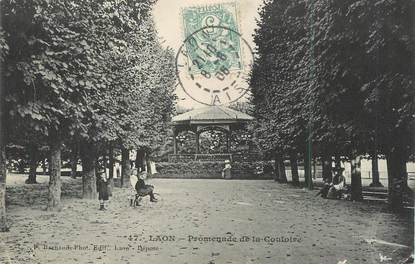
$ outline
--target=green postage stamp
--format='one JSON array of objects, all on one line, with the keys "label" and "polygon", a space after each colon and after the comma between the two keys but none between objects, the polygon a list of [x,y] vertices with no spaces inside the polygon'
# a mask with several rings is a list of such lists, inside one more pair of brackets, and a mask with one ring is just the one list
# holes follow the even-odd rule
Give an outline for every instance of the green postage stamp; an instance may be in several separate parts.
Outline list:
[{"label": "green postage stamp", "polygon": [[233,3],[225,3],[213,4],[202,6],[182,8],[182,14],[185,42],[185,48],[187,53],[188,65],[192,65],[188,69],[189,73],[205,75],[220,72],[222,68],[231,71],[242,70],[243,64],[241,61],[241,46],[238,25],[238,18],[237,5],[234,1]]}]

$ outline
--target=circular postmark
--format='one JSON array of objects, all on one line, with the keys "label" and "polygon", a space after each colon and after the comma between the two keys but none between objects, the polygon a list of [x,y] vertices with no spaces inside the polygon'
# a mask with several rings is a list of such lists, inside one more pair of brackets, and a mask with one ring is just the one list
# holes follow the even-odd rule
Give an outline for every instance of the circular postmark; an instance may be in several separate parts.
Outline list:
[{"label": "circular postmark", "polygon": [[[210,25],[201,28],[195,31],[187,37],[179,49],[176,56],[176,72],[178,79],[180,85],[189,97],[198,102],[207,105],[221,105],[237,101],[249,91],[248,78],[253,62],[253,53],[251,48],[247,42],[240,33],[233,29],[224,26],[214,25]],[[215,24],[213,20],[211,24]]]}]

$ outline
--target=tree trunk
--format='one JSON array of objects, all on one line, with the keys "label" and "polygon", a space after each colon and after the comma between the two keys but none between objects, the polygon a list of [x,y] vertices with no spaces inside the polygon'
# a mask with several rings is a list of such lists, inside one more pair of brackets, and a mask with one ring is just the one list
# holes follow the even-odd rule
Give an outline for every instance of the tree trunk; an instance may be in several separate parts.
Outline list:
[{"label": "tree trunk", "polygon": [[97,154],[96,147],[93,143],[85,142],[82,146],[81,152],[82,166],[82,199],[97,199],[96,173],[96,158]]},{"label": "tree trunk", "polygon": [[112,194],[114,187],[114,153],[113,149],[112,144],[110,144],[109,151],[109,180],[109,186],[108,190],[109,192],[109,196],[112,196]]},{"label": "tree trunk", "polygon": [[0,126],[0,232],[5,232],[9,230],[9,227],[7,222],[6,211],[6,206],[5,202],[6,196],[6,174],[7,176],[6,163],[5,142],[4,138],[3,127],[1,123]]},{"label": "tree trunk", "polygon": [[296,186],[299,186],[300,184],[299,180],[298,167],[297,158],[297,154],[296,152],[292,152],[290,156],[291,169],[292,179],[292,184]]},{"label": "tree trunk", "polygon": [[145,156],[145,152],[142,148],[136,150],[136,157],[135,164],[138,171],[144,171],[145,169],[145,164],[144,160]]},{"label": "tree trunk", "polygon": [[372,162],[371,160],[372,170],[372,183],[369,185],[372,187],[383,187],[383,186],[380,182],[379,172],[378,167],[378,160],[377,151],[374,151],[371,156]]},{"label": "tree trunk", "polygon": [[27,184],[35,184],[37,183],[36,179],[37,173],[36,171],[38,166],[39,160],[38,150],[36,146],[29,146],[28,149],[30,158],[29,165],[29,172],[28,179],[24,182]]},{"label": "tree trunk", "polygon": [[50,133],[51,142],[50,147],[49,172],[50,176],[48,191],[48,201],[47,210],[52,211],[60,211],[61,209],[61,150],[61,140],[58,133]]},{"label": "tree trunk", "polygon": [[352,160],[351,161],[351,199],[355,201],[358,201],[363,199],[362,195],[362,191],[361,170],[361,156],[356,153],[355,153]]},{"label": "tree trunk", "polygon": [[322,162],[322,176],[324,181],[329,183],[332,182],[332,161],[331,156],[324,154],[323,153]]},{"label": "tree trunk", "polygon": [[[6,117],[5,119],[6,113],[4,95],[5,88],[2,76],[3,76],[3,72],[0,76],[0,232],[5,232],[9,230],[6,214],[6,202],[5,204],[6,196],[6,179],[7,175],[6,162],[6,153],[5,148],[7,140],[6,139],[6,133],[5,129],[6,125]],[[4,68],[3,63],[0,63],[0,73]]]},{"label": "tree trunk", "polygon": [[46,163],[47,163],[46,159],[43,159],[42,162],[43,175],[47,175],[48,173],[47,168],[48,170],[47,166],[48,167]]},{"label": "tree trunk", "polygon": [[313,189],[313,185],[311,169],[311,150],[308,149],[308,146],[307,149],[304,154],[304,174],[305,184],[306,188],[311,189],[309,190]]},{"label": "tree trunk", "polygon": [[305,159],[304,157],[305,163],[304,167],[305,169],[305,185],[307,189],[312,190],[313,188],[312,169],[312,147],[311,128],[310,124],[308,124],[307,129],[307,134],[305,153]]},{"label": "tree trunk", "polygon": [[102,170],[103,168],[105,175],[106,173],[106,171],[108,167],[108,158],[106,148],[104,149],[104,153],[102,157]]},{"label": "tree trunk", "polygon": [[130,185],[131,164],[131,163],[129,159],[129,150],[123,147],[122,150],[122,164],[121,183],[121,187],[129,187]]},{"label": "tree trunk", "polygon": [[282,154],[277,154],[277,157],[276,157],[278,161],[277,162],[278,169],[279,175],[279,182],[282,183],[287,183],[287,179],[285,170],[285,166],[283,156]]},{"label": "tree trunk", "polygon": [[26,164],[24,161],[18,161],[17,165],[17,169],[19,174],[25,174]]},{"label": "tree trunk", "polygon": [[274,168],[274,181],[279,181],[280,176],[279,165],[278,154],[279,153],[275,152]]},{"label": "tree trunk", "polygon": [[313,168],[312,169],[312,177],[315,181],[316,177],[316,158],[313,158],[312,163]]},{"label": "tree trunk", "polygon": [[146,152],[145,158],[146,170],[148,174],[148,176],[152,175],[153,173],[151,169],[150,161],[149,156]]},{"label": "tree trunk", "polygon": [[403,195],[405,190],[406,184],[406,163],[402,152],[395,148],[392,152],[387,155],[388,184],[388,202],[391,209],[396,210],[400,210],[403,206]]},{"label": "tree trunk", "polygon": [[341,159],[339,154],[336,154],[335,157],[335,166],[337,167],[341,167]]},{"label": "tree trunk", "polygon": [[72,147],[70,160],[71,166],[71,178],[74,178],[74,180],[77,176],[77,169],[79,153],[79,149],[78,142],[75,142]]}]

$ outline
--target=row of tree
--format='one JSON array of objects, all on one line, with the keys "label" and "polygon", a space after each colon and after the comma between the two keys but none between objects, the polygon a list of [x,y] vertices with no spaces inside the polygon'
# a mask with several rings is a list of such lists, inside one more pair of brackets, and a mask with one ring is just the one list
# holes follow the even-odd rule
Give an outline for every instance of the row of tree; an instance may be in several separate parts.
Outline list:
[{"label": "row of tree", "polygon": [[[7,230],[5,207],[6,157],[6,146],[15,145],[25,146],[32,154],[30,159],[37,165],[39,148],[47,147],[50,179],[47,209],[60,210],[61,179],[61,153],[63,148],[70,149],[75,161],[80,154],[83,171],[83,198],[96,198],[95,170],[98,163],[97,156],[108,157],[112,160],[114,148],[121,150],[123,161],[124,175],[128,176],[129,149],[137,149],[141,157],[153,147],[163,144],[166,127],[174,108],[174,55],[171,49],[162,49],[158,39],[150,13],[154,0],[136,1],[131,0],[121,1],[110,0],[90,1],[7,0],[1,1],[2,23],[0,34],[1,81],[0,204],[0,229]],[[127,178],[123,183],[128,184]]]},{"label": "row of tree", "polygon": [[[256,138],[263,148],[276,154],[278,165],[287,156],[296,167],[298,154],[305,159],[306,185],[312,187],[309,163],[311,156],[318,157],[323,161],[323,177],[330,179],[331,173],[332,156],[338,163],[341,157],[352,160],[352,199],[361,199],[361,180],[358,172],[360,155],[370,154],[375,161],[379,155],[385,155],[388,164],[389,202],[394,207],[402,206],[402,196],[407,185],[406,163],[413,151],[414,127],[414,54],[415,42],[413,29],[415,1],[387,0],[374,1],[368,0],[268,0],[261,10],[254,41],[257,45],[257,54],[251,76],[252,98],[254,114],[257,119]],[[287,181],[282,171],[280,181]]]}]

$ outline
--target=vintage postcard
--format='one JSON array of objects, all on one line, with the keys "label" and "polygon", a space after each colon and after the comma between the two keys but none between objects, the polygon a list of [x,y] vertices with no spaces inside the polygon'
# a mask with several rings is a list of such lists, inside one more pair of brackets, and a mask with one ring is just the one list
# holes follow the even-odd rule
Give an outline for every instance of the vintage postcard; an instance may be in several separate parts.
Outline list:
[{"label": "vintage postcard", "polygon": [[99,0],[0,0],[0,263],[103,264],[123,263],[158,264],[379,264],[414,264],[415,108],[414,70],[415,62],[414,0],[387,0],[382,1],[360,0]]}]

